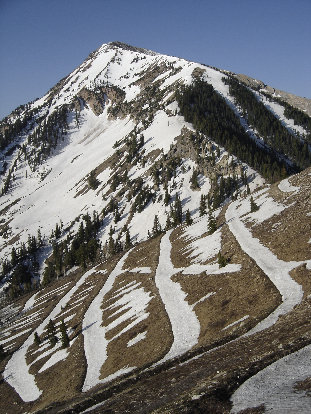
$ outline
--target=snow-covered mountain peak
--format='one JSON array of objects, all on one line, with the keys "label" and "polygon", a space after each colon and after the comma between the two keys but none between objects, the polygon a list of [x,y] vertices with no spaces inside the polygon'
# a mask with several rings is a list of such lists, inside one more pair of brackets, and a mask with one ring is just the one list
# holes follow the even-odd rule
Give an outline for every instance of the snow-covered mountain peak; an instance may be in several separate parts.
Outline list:
[{"label": "snow-covered mountain peak", "polygon": [[[0,367],[4,377],[0,411],[19,413],[45,409],[49,412],[83,412],[95,401],[116,412],[143,412],[142,401],[150,401],[156,412],[204,412],[215,404],[218,412],[230,412],[229,394],[247,378],[277,359],[311,342],[309,325],[310,313],[310,167],[310,119],[253,81],[248,83],[231,73],[179,58],[163,55],[117,42],[102,45],[39,100],[20,107],[0,123],[0,256],[1,262],[0,299],[9,303],[0,313],[4,326],[0,338]],[[81,401],[69,409],[68,399]],[[128,399],[127,384],[135,391]],[[114,385],[123,376],[132,376]]]}]

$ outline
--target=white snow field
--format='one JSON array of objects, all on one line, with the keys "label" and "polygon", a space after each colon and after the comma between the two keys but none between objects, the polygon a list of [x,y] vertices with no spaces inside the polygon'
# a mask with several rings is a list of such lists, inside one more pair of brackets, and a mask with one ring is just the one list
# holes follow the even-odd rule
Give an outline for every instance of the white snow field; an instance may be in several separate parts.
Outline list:
[{"label": "white snow field", "polygon": [[285,357],[270,365],[243,383],[234,393],[231,398],[233,405],[231,413],[235,414],[248,408],[257,407],[264,403],[265,413],[278,414],[292,414],[296,413],[309,414],[311,406],[311,396],[303,391],[299,391],[294,388],[296,383],[311,377],[311,344],[302,349]]},{"label": "white snow field", "polygon": [[[211,235],[204,237],[199,238],[191,242],[186,250],[191,251],[190,257],[194,260],[195,263],[200,263],[205,261],[215,256],[220,251],[221,247],[221,231],[219,230]],[[207,230],[207,220],[201,221],[203,229]]]},{"label": "white snow field", "polygon": [[[258,239],[254,238],[249,230],[245,226],[240,219],[241,212],[245,212],[245,207],[239,209],[241,201],[239,200],[230,204],[226,212],[226,219],[230,230],[235,237],[244,252],[254,259],[257,264],[269,278],[279,291],[282,297],[282,304],[272,313],[247,333],[244,335],[251,335],[269,327],[275,323],[280,316],[291,311],[293,307],[301,302],[303,295],[302,287],[290,277],[289,272],[303,262],[287,262],[280,260],[266,247],[261,244]],[[242,203],[250,205],[248,201],[243,201]]]}]

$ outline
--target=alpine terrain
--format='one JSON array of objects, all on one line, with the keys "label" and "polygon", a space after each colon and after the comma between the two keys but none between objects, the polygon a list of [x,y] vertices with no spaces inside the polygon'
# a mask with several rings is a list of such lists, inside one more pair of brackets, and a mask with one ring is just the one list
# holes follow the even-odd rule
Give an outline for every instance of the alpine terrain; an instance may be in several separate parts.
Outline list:
[{"label": "alpine terrain", "polygon": [[112,41],[93,52],[77,69],[60,81],[43,97],[19,107],[0,122],[0,258],[0,326],[0,413],[310,413],[311,406],[311,101],[275,89],[249,77]]}]

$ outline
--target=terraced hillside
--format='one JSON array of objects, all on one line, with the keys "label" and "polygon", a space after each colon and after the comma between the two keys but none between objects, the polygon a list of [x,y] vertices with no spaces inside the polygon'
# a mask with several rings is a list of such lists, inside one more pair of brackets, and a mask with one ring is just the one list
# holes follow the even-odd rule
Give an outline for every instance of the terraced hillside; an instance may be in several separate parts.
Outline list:
[{"label": "terraced hillside", "polygon": [[[194,407],[215,407],[216,412],[231,412],[230,393],[235,391],[232,398],[234,413],[240,407],[252,403],[238,400],[239,387],[245,380],[281,358],[311,344],[309,319],[311,308],[310,205],[311,169],[276,184],[264,187],[247,197],[241,197],[217,212],[217,229],[210,235],[208,215],[204,215],[189,226],[183,225],[135,246],[122,255],[82,272],[78,269],[57,280],[54,284],[23,300],[14,308],[3,309],[2,314],[7,316],[0,343],[9,354],[3,362],[2,412],[37,411],[49,405],[48,412],[61,412],[68,409],[68,399],[75,408],[73,412],[80,412],[87,407],[103,404],[93,410],[112,409],[116,412],[167,412],[193,412]],[[301,386],[300,394],[308,391],[308,353],[306,350],[304,370],[298,370],[291,379],[292,388]],[[71,346],[62,349],[59,327],[63,319],[67,327]],[[54,347],[50,343],[47,326],[50,319],[55,323],[58,341]],[[301,400],[301,407],[310,407],[310,398],[306,394]],[[257,406],[265,404],[268,390],[256,402]],[[251,213],[250,196],[259,209]],[[39,345],[33,340],[36,331],[40,339]],[[284,398],[285,384],[278,398]]]}]

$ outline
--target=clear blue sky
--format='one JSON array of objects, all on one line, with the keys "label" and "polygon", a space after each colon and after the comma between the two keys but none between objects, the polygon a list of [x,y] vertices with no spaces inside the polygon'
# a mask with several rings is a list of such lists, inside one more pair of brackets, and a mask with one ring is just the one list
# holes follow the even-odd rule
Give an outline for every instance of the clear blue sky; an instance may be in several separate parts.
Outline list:
[{"label": "clear blue sky", "polygon": [[43,95],[57,82],[81,63],[90,53],[104,43],[117,40],[137,46],[180,57],[255,77],[274,87],[311,99],[311,0],[114,0],[0,0],[0,120],[18,106]]}]

